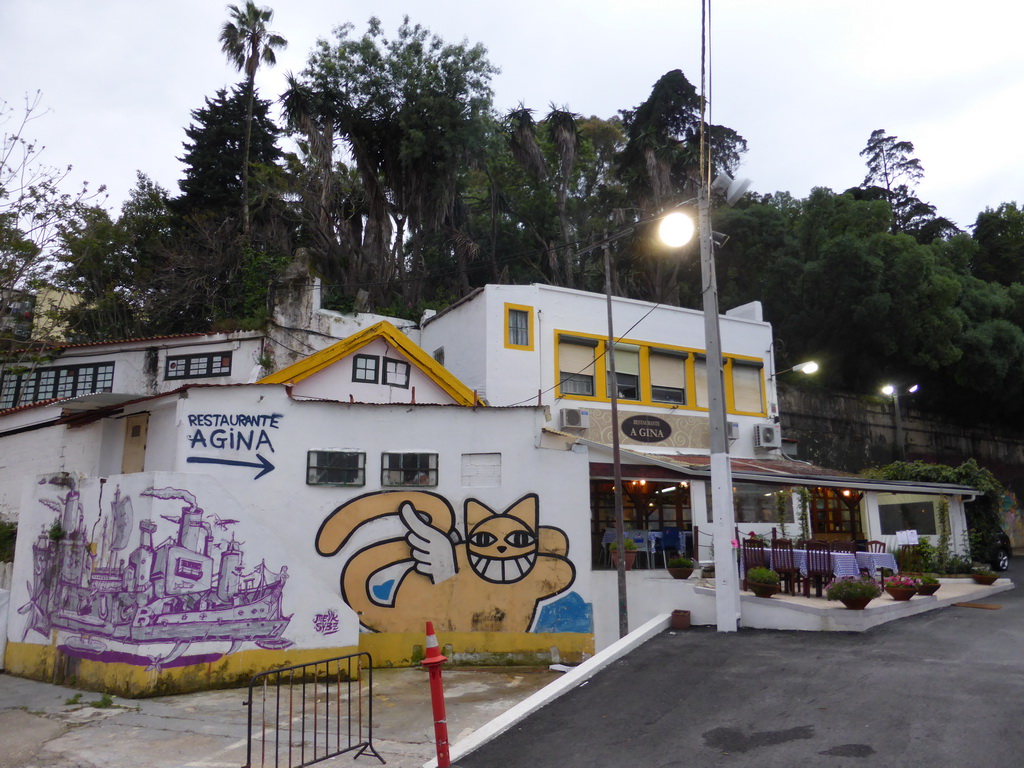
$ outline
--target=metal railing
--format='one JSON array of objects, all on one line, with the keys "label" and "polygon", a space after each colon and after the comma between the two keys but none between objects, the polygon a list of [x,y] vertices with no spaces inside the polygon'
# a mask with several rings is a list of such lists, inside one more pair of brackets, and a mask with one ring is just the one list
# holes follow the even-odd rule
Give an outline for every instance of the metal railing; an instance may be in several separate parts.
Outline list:
[{"label": "metal railing", "polygon": [[264,672],[256,675],[250,681],[247,701],[243,702],[248,708],[248,732],[246,768],[257,766],[300,768],[355,750],[354,759],[368,754],[385,763],[372,745],[372,659],[368,653],[357,653]]}]

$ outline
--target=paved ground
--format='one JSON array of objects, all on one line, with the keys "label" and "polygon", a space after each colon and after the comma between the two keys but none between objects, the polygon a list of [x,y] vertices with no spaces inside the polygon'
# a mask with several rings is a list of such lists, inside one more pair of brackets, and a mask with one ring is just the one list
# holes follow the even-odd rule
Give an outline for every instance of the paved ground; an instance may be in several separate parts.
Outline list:
[{"label": "paved ground", "polygon": [[[238,768],[245,763],[246,711],[242,704],[247,692],[239,689],[136,700],[114,698],[110,707],[96,707],[93,702],[105,703],[99,695],[0,674],[0,768]],[[427,673],[419,668],[374,671],[374,746],[391,768],[419,768],[436,755]],[[478,670],[444,670],[444,677],[450,742],[456,742],[559,676],[546,670],[510,668]],[[370,766],[380,764],[368,755],[354,761],[349,754],[320,764]]]},{"label": "paved ground", "polygon": [[750,630],[724,636],[703,628],[661,634],[491,742],[457,761],[460,768],[557,766],[561,768],[637,765],[653,768],[739,766],[915,767],[958,766],[993,768],[1020,765],[1024,748],[1024,590],[1016,589],[983,600],[999,609],[951,607],[901,620],[861,633],[821,633]]}]

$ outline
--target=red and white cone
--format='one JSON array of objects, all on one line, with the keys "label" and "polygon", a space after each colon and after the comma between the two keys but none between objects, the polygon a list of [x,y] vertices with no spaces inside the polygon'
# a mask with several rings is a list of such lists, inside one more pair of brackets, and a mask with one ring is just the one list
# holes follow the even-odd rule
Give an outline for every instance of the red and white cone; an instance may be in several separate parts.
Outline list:
[{"label": "red and white cone", "polygon": [[450,768],[450,761],[448,737],[441,668],[441,665],[448,659],[441,654],[438,641],[434,632],[432,622],[426,621],[426,632],[425,657],[421,663],[428,668],[434,721],[435,738],[438,764],[438,768]]}]

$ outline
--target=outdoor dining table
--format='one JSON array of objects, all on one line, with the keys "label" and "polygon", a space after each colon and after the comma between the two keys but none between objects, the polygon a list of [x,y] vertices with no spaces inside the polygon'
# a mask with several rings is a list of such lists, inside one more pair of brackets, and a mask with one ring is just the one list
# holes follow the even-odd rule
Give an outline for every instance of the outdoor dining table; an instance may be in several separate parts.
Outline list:
[{"label": "outdoor dining table", "polygon": [[866,570],[872,574],[878,574],[882,568],[889,569],[892,573],[896,573],[898,569],[895,556],[891,553],[865,552],[856,552],[856,557],[859,568]]},{"label": "outdoor dining table", "polygon": [[[855,553],[845,552],[831,552],[833,572],[836,578],[851,577],[856,577],[860,575],[860,568]],[[794,564],[803,576],[807,576],[807,551],[802,549],[793,549],[793,558]],[[771,551],[767,550],[770,558]]]}]

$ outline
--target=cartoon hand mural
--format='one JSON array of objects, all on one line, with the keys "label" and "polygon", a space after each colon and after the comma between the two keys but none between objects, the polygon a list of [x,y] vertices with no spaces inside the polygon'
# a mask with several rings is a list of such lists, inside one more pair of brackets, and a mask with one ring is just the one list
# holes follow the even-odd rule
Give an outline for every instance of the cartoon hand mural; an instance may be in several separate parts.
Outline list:
[{"label": "cartoon hand mural", "polygon": [[414,506],[408,502],[402,502],[398,511],[409,532],[405,537],[416,563],[415,572],[428,576],[433,584],[436,585],[454,576],[456,572],[455,552],[451,540],[441,531],[431,526],[427,520],[419,516]]},{"label": "cartoon hand mural", "polygon": [[[474,498],[465,501],[465,537],[458,536],[453,509],[445,498],[425,491],[368,493],[337,508],[324,521],[316,537],[317,551],[326,558],[341,553],[345,557],[340,580],[343,599],[359,616],[364,627],[381,632],[421,632],[425,620],[431,620],[439,631],[490,631],[523,632],[530,630],[539,602],[569,589],[576,573],[568,556],[568,538],[557,528],[538,525],[538,497],[531,493],[498,514]],[[399,539],[393,521],[406,531]]]}]

